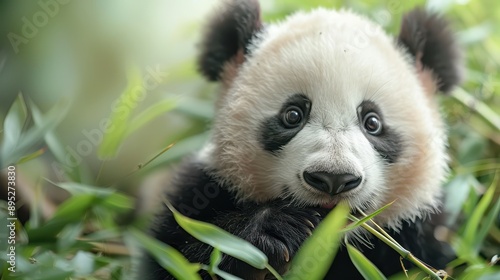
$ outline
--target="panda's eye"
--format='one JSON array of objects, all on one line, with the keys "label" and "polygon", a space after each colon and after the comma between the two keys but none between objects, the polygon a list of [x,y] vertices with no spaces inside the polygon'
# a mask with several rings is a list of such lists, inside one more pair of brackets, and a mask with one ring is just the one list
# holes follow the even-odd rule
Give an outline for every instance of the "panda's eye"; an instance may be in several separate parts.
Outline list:
[{"label": "panda's eye", "polygon": [[379,135],[382,131],[382,123],[378,114],[374,113],[375,112],[371,112],[367,114],[366,114],[363,120],[363,126],[366,131],[370,134],[375,135]]},{"label": "panda's eye", "polygon": [[292,107],[287,108],[283,116],[283,121],[284,125],[288,128],[293,128],[298,126],[301,122],[303,118],[303,113],[301,109],[295,106],[290,106]]}]

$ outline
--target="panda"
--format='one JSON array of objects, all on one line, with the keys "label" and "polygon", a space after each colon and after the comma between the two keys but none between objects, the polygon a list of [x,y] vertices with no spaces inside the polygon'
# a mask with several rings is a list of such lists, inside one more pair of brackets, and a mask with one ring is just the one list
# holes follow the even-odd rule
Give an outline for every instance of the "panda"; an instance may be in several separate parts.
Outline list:
[{"label": "panda", "polygon": [[[433,237],[435,226],[430,217],[440,209],[440,187],[447,173],[446,133],[436,100],[437,92],[448,93],[462,80],[462,55],[447,21],[435,14],[418,8],[403,16],[399,35],[395,38],[387,34],[375,23],[348,10],[330,10],[318,8],[308,12],[296,12],[278,23],[263,24],[258,1],[229,0],[223,2],[209,19],[200,47],[199,70],[208,80],[220,82],[220,93],[215,105],[216,111],[210,139],[199,152],[184,161],[178,168],[172,181],[165,186],[170,203],[183,214],[195,219],[211,223],[253,244],[268,256],[270,264],[281,274],[285,274],[295,253],[328,212],[340,202],[348,203],[353,213],[370,213],[389,203],[394,203],[374,219],[403,246],[432,267],[442,269],[453,256],[450,247]],[[177,249],[191,262],[208,263],[212,248],[187,234],[175,221],[169,209],[164,206],[153,222],[151,233],[155,238]],[[359,249],[387,276],[403,271],[399,255],[376,238],[367,236],[368,246],[358,245]],[[254,268],[225,254],[219,266],[223,270],[244,279],[269,279],[270,273]],[[341,247],[325,279],[363,279]],[[140,279],[173,279],[171,275],[156,262],[153,257],[145,253],[140,266]],[[209,275],[200,270],[203,279],[212,279]]]}]

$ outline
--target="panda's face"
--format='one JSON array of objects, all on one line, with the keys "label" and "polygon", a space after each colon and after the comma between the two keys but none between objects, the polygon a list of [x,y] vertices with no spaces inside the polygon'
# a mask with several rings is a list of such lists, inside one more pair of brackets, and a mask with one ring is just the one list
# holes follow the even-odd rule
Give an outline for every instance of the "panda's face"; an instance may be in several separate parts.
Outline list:
[{"label": "panda's face", "polygon": [[380,217],[382,221],[396,225],[400,219],[412,218],[436,206],[438,187],[445,171],[444,136],[440,119],[432,103],[427,97],[412,65],[390,37],[374,24],[349,12],[317,10],[307,14],[296,14],[279,24],[269,26],[260,34],[250,54],[220,100],[214,127],[214,139],[207,149],[217,175],[229,182],[241,198],[262,201],[278,198],[289,198],[297,204],[330,208],[341,201],[346,201],[353,209],[358,208],[368,212],[396,200],[393,206]]}]

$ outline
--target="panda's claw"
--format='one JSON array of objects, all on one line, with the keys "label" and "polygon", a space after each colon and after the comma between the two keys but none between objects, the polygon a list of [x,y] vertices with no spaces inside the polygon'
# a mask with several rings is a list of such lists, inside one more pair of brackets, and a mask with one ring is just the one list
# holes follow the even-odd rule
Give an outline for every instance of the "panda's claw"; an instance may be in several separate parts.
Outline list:
[{"label": "panda's claw", "polygon": [[290,254],[288,249],[285,245],[284,254],[285,262],[289,262],[290,260]]},{"label": "panda's claw", "polygon": [[304,219],[304,221],[311,229],[315,229],[315,225],[309,220],[308,219]]}]

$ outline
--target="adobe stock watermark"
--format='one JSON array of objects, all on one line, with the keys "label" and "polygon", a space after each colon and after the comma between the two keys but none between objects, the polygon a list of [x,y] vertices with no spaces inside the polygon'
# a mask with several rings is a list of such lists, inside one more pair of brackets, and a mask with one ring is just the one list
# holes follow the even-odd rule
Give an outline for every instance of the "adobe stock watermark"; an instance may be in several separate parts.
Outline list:
[{"label": "adobe stock watermark", "polygon": [[19,34],[12,32],[8,33],[7,37],[15,53],[19,53],[19,48],[21,44],[26,44],[38,34],[40,29],[44,27],[49,23],[50,19],[55,17],[60,11],[62,5],[68,4],[71,0],[39,0],[37,5],[41,8],[30,17],[24,16],[21,19],[22,22],[21,33]]},{"label": "adobe stock watermark", "polygon": [[11,272],[16,272],[16,224],[17,220],[16,211],[16,167],[13,165],[7,167],[6,173],[7,177],[7,182],[5,182],[5,186],[7,186],[7,194],[8,214],[6,224],[8,230],[7,239],[7,262],[8,266],[7,269]]},{"label": "adobe stock watermark", "polygon": [[[65,174],[73,168],[77,167],[82,163],[83,159],[94,151],[96,147],[100,145],[106,132],[112,130],[113,126],[109,117],[101,120],[97,128],[89,129],[91,130],[84,129],[80,132],[83,137],[75,146],[65,146],[65,154],[63,162],[52,162],[52,168],[58,179],[62,182],[65,178]],[[162,70],[158,64],[156,68],[150,67],[146,67],[145,70],[146,74],[142,77],[143,83],[132,89],[132,98],[128,99],[122,100],[123,96],[121,96],[112,103],[111,109],[113,113],[122,116],[128,115],[129,112],[135,108],[137,103],[144,100],[148,92],[155,89],[165,80],[168,75],[168,73]]]}]

